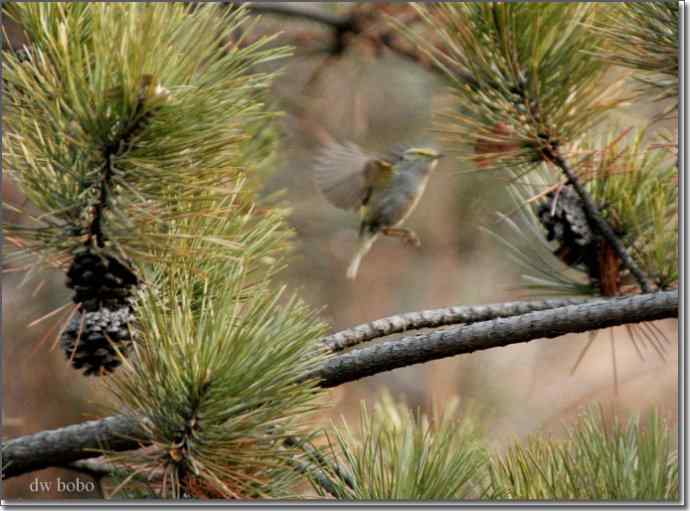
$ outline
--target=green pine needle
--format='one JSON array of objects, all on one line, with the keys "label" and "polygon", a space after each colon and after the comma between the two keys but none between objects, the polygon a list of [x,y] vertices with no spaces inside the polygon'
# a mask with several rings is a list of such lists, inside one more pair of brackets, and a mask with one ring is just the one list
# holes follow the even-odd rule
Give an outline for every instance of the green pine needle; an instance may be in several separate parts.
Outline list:
[{"label": "green pine needle", "polygon": [[484,167],[498,168],[542,161],[545,157],[544,150],[562,148],[576,141],[598,122],[607,111],[621,102],[614,92],[618,83],[606,83],[603,78],[608,66],[592,53],[602,45],[602,38],[588,28],[602,13],[612,8],[603,4],[575,3],[484,2],[480,3],[441,3],[416,6],[429,28],[437,33],[442,43],[436,47],[422,36],[399,26],[400,30],[426,51],[438,66],[446,70],[456,102],[456,110],[440,115],[437,129],[445,137],[448,147],[454,147],[460,155]]},{"label": "green pine needle", "polygon": [[[633,131],[629,130],[622,135],[608,136],[597,142],[585,142],[576,148],[584,156],[576,166],[576,170],[586,181],[586,188],[608,222],[619,232],[626,249],[632,253],[643,269],[661,289],[673,288],[678,282],[678,203],[677,168],[673,154],[663,148],[643,142],[647,131],[641,129]],[[579,295],[597,295],[600,291],[589,282],[586,267],[569,268],[553,254],[554,247],[545,240],[546,231],[535,214],[530,198],[558,184],[542,165],[541,171],[531,172],[529,181],[516,179],[510,187],[516,206],[517,218],[503,216],[506,232],[488,231],[506,249],[507,254],[525,270],[523,287],[531,296],[553,294],[568,296]]]},{"label": "green pine needle", "polygon": [[624,233],[623,241],[639,263],[643,271],[650,276],[662,290],[678,285],[678,171],[675,158],[667,151],[644,143],[646,130],[638,130],[623,139],[608,137],[595,147],[582,147],[588,151],[594,151],[594,157],[583,164],[582,172],[590,176],[589,188],[593,199],[599,204],[604,205],[603,212],[609,223]]},{"label": "green pine needle", "polygon": [[675,99],[673,110],[677,110],[678,104],[679,84],[678,80],[679,72],[678,63],[679,41],[679,3],[673,0],[664,0],[651,2],[634,2],[622,3],[619,9],[610,10],[608,15],[595,25],[595,29],[610,43],[608,48],[602,48],[601,55],[605,61],[637,71],[631,76],[638,82],[640,94],[650,93],[655,100]]},{"label": "green pine needle", "polygon": [[585,413],[575,425],[569,429],[565,440],[555,440],[545,436],[534,436],[525,443],[512,447],[505,455],[492,457],[489,491],[490,498],[524,500],[572,500],[677,501],[680,497],[680,488],[677,453],[670,429],[655,412],[644,422],[634,418],[625,425],[618,420],[607,421],[602,410],[592,408]]},{"label": "green pine needle", "polygon": [[[403,405],[395,403],[387,393],[370,416],[363,404],[361,415],[362,432],[358,437],[345,425],[335,430],[335,441],[331,449],[334,459],[338,459],[341,469],[349,476],[347,481],[332,471],[330,475],[340,499],[355,500],[413,500],[418,501],[472,499],[480,497],[479,485],[481,472],[487,461],[487,455],[480,443],[478,431],[473,422],[467,419],[458,420],[454,417],[458,403],[449,403],[444,406],[444,413],[432,420],[419,413],[413,413]],[[314,483],[315,489],[322,495],[326,495],[322,487]]]},{"label": "green pine needle", "polygon": [[255,71],[257,64],[287,56],[286,48],[267,48],[267,37],[243,48],[228,47],[231,33],[248,22],[246,10],[224,10],[215,5],[203,5],[191,12],[182,4],[90,3],[17,3],[7,6],[8,13],[24,27],[31,41],[26,62],[9,52],[4,52],[4,164],[34,209],[27,225],[5,227],[11,241],[18,247],[16,264],[36,260],[36,252],[47,264],[63,266],[76,248],[90,242],[96,208],[100,209],[102,237],[110,249],[138,259],[160,243],[160,234],[167,235],[167,225],[181,215],[210,215],[209,208],[241,175],[256,186],[256,171],[273,147],[270,141],[254,153],[250,144],[276,114],[267,109],[262,97],[273,76]]},{"label": "green pine needle", "polygon": [[[323,404],[319,399],[321,392],[314,382],[298,382],[298,378],[323,360],[317,340],[325,333],[325,327],[304,304],[275,290],[264,276],[274,270],[257,271],[260,261],[253,254],[268,253],[277,217],[267,216],[246,225],[248,255],[240,256],[180,257],[151,271],[146,280],[152,284],[140,293],[136,306],[138,322],[134,353],[107,383],[121,406],[144,424],[153,439],[153,449],[142,454],[128,453],[112,458],[137,470],[162,471],[166,475],[158,490],[164,498],[178,498],[182,493],[195,497],[240,498],[294,497],[294,485],[300,477],[293,469],[292,461],[304,453],[281,442],[288,436],[306,437],[311,434],[310,417]],[[172,253],[212,254],[217,248],[215,240],[223,238],[221,229],[229,225],[211,218],[196,225],[197,237],[178,237],[174,232],[166,245]]]}]

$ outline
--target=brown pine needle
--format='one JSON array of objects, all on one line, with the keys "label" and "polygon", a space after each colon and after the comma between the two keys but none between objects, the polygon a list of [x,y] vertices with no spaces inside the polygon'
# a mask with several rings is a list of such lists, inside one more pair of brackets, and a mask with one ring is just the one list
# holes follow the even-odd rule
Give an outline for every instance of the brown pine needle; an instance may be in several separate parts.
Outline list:
[{"label": "brown pine needle", "polygon": [[597,330],[593,330],[588,333],[589,338],[586,345],[580,353],[577,360],[573,366],[570,371],[570,376],[572,376],[575,372],[581,363],[584,357],[590,348],[592,344],[598,335],[599,331]]},{"label": "brown pine needle", "polygon": [[656,332],[659,336],[664,342],[665,344],[670,345],[671,341],[666,335],[658,326],[656,322],[648,322],[647,325]]},{"label": "brown pine needle", "polygon": [[627,331],[630,337],[632,343],[641,361],[645,362],[644,356],[637,342],[636,337],[638,335],[635,331],[635,325],[625,325]]},{"label": "brown pine needle", "polygon": [[619,383],[617,363],[615,344],[614,328],[609,328],[610,338],[610,343],[611,349],[612,363],[614,382],[614,395],[619,397]]},{"label": "brown pine needle", "polygon": [[[52,337],[57,328],[58,332],[53,343],[48,351],[53,351],[59,342],[60,337],[66,326],[69,322],[78,306],[75,305],[73,309],[70,310],[65,321],[56,321],[54,325],[46,331],[46,332],[31,350],[30,355],[26,360],[30,360],[50,337]],[[69,303],[64,306],[60,309],[70,305]]]},{"label": "brown pine needle", "polygon": [[551,186],[547,188],[541,192],[527,199],[526,203],[532,203],[536,201],[541,199],[550,193],[557,190],[561,188],[564,183],[558,183]]},{"label": "brown pine needle", "polygon": [[42,279],[35,287],[31,295],[32,298],[35,298],[43,287],[44,287],[46,283],[46,279]]},{"label": "brown pine needle", "polygon": [[70,354],[69,361],[71,364],[78,348],[79,344],[81,340],[81,335],[83,331],[83,328],[85,323],[86,315],[82,315],[80,319],[80,323],[76,341],[73,349],[71,353]]},{"label": "brown pine needle", "polygon": [[28,328],[32,328],[45,320],[57,314],[64,309],[73,303],[69,302],[59,307],[50,312],[43,316],[35,320],[28,324]]}]

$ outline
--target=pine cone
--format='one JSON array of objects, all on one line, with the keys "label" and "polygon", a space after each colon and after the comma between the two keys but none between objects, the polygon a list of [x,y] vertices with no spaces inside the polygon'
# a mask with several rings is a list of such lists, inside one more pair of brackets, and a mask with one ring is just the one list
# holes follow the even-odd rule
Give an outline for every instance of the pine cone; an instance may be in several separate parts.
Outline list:
[{"label": "pine cone", "polygon": [[93,312],[87,312],[72,319],[61,337],[61,347],[75,369],[83,369],[85,375],[98,375],[111,372],[121,363],[115,348],[125,355],[129,352],[131,345],[131,335],[129,326],[135,317],[127,305],[113,312],[106,308]]},{"label": "pine cone", "polygon": [[93,312],[106,308],[112,310],[116,310],[128,305],[132,290],[131,288],[138,284],[138,279],[130,269],[112,256],[102,256],[95,254],[89,249],[85,249],[75,256],[67,274],[67,287],[75,291],[73,302],[82,305],[82,311]]},{"label": "pine cone", "polygon": [[594,239],[587,218],[585,210],[577,193],[571,186],[567,185],[562,187],[559,193],[550,192],[547,196],[547,200],[539,205],[537,215],[542,224],[547,230],[547,241],[555,241],[567,245],[573,244],[581,246],[589,245]]},{"label": "pine cone", "polygon": [[61,338],[61,346],[67,357],[76,369],[84,369],[84,375],[98,375],[111,372],[121,363],[115,348],[124,356],[128,354],[132,341],[129,327],[134,318],[131,305],[132,290],[138,283],[138,279],[131,269],[114,257],[96,254],[87,246],[76,254],[67,273],[67,286],[75,291],[73,301],[81,306],[80,315],[71,321]]},{"label": "pine cone", "polygon": [[546,237],[548,241],[555,241],[558,245],[554,252],[556,256],[569,266],[583,266],[592,284],[596,286],[603,296],[614,296],[619,293],[621,282],[621,265],[620,260],[607,242],[593,234],[580,198],[572,186],[566,185],[561,188],[560,193],[549,192],[547,199],[537,207],[537,216],[547,232]]},{"label": "pine cone", "polygon": [[554,251],[555,255],[570,267],[584,265],[590,278],[594,279],[598,278],[598,250],[596,241],[588,222],[584,208],[577,193],[570,185],[562,186],[559,193],[551,192],[546,196],[546,200],[538,205],[536,212],[538,218],[546,230],[546,240],[557,242],[557,247]]}]

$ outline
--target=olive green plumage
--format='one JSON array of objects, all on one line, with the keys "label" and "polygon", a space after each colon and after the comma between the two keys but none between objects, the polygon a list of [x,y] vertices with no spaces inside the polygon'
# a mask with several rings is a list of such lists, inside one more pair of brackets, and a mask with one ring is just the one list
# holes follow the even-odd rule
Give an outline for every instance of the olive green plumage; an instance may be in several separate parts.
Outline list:
[{"label": "olive green plumage", "polygon": [[359,211],[361,220],[359,238],[359,247],[347,271],[347,278],[355,279],[362,258],[370,249],[379,234],[399,237],[408,243],[419,246],[419,239],[413,231],[399,227],[415,208],[424,191],[429,175],[442,155],[430,148],[408,148],[394,151],[387,157],[378,157],[365,154],[359,147],[352,143],[343,144],[332,143],[324,147],[316,162],[314,176],[317,186],[329,202],[342,209]]}]

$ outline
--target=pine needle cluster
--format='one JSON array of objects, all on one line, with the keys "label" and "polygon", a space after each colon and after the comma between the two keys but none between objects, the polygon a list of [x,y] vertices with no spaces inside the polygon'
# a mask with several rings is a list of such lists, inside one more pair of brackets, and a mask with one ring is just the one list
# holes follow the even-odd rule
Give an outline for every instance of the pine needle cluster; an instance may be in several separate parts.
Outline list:
[{"label": "pine needle cluster", "polygon": [[[479,475],[488,461],[487,453],[480,441],[479,429],[471,419],[460,420],[456,415],[458,402],[446,403],[443,413],[432,419],[418,412],[414,413],[402,403],[397,403],[386,393],[371,413],[363,404],[361,412],[362,435],[355,435],[347,425],[335,430],[335,438],[331,448],[333,459],[338,459],[340,471],[329,474],[340,499],[355,500],[408,500],[417,501],[475,499],[480,496]],[[325,496],[322,486],[316,484],[315,489]]]},{"label": "pine needle cluster", "polygon": [[607,421],[601,410],[589,409],[568,431],[565,439],[553,439],[546,436],[533,436],[525,444],[512,447],[502,456],[493,457],[490,469],[490,496],[495,499],[528,500],[552,500],[677,501],[680,497],[680,486],[677,453],[666,423],[654,412],[646,422],[634,417],[625,425],[619,420]]},{"label": "pine needle cluster", "polygon": [[[444,45],[426,44],[422,35],[398,28],[419,44],[447,74],[455,106],[437,118],[437,130],[443,134],[447,145],[481,171],[494,169],[510,176],[512,193],[520,199],[523,221],[505,218],[515,237],[504,242],[523,266],[531,267],[528,288],[564,294],[593,294],[612,296],[637,291],[645,277],[661,290],[677,282],[677,169],[665,152],[644,144],[645,129],[630,138],[612,133],[599,143],[593,129],[615,107],[624,105],[624,77],[615,80],[615,64],[636,68],[635,77],[656,83],[663,92],[659,99],[677,95],[677,24],[677,6],[668,2],[619,4],[575,3],[444,3],[417,7],[428,27],[438,29]],[[637,269],[625,262],[621,250],[626,250]],[[580,186],[590,198],[589,206],[576,190]],[[604,235],[600,223],[607,224],[613,235]],[[620,246],[613,245],[611,236],[620,238]]]},{"label": "pine needle cluster", "polygon": [[267,49],[265,38],[243,48],[228,49],[222,43],[247,17],[242,10],[229,14],[209,5],[190,14],[182,4],[28,4],[10,4],[6,11],[23,26],[32,42],[20,57],[8,51],[4,55],[4,164],[38,214],[32,215],[30,225],[6,227],[11,240],[22,247],[14,255],[15,264],[34,259],[37,253],[47,263],[64,267],[77,249],[87,244],[140,261],[167,236],[167,225],[181,214],[208,214],[211,196],[248,169],[242,146],[256,134],[246,128],[273,114],[264,109],[260,92],[270,84],[271,75],[252,72],[252,66],[287,55],[284,49]]},{"label": "pine needle cluster", "polygon": [[[135,358],[114,375],[108,385],[117,395],[120,405],[142,422],[154,444],[142,453],[128,453],[112,459],[131,468],[132,474],[164,471],[154,493],[164,498],[242,498],[292,497],[299,474],[292,468],[294,460],[303,456],[297,448],[285,445],[285,438],[311,435],[310,414],[322,405],[315,382],[299,381],[299,376],[313,370],[322,359],[316,342],[324,333],[324,325],[296,298],[282,300],[284,294],[244,265],[253,260],[251,253],[246,257],[184,258],[147,276],[152,285],[138,296],[137,306],[139,337],[134,346]],[[174,238],[173,252],[203,254],[216,250],[213,238],[223,239],[223,231],[235,225],[210,219],[197,225],[198,238]],[[267,216],[251,225],[252,246],[263,254],[270,253],[276,216]],[[247,241],[237,238],[238,246]]]},{"label": "pine needle cluster", "polygon": [[407,32],[408,36],[427,51],[438,67],[445,70],[456,105],[455,110],[439,115],[437,128],[447,144],[461,157],[487,169],[541,162],[577,139],[598,122],[608,110],[620,103],[621,98],[613,94],[618,84],[614,82],[605,83],[602,78],[608,66],[593,54],[603,43],[603,39],[583,28],[594,22],[607,7],[601,4],[577,3],[492,3],[442,3],[416,6],[429,29],[438,31],[443,45],[426,45],[422,35]]},{"label": "pine needle cluster", "polygon": [[652,2],[632,2],[621,4],[619,9],[613,10],[594,27],[608,42],[608,48],[602,50],[602,57],[609,62],[636,71],[631,77],[638,82],[640,94],[648,92],[654,100],[675,99],[674,110],[678,108],[679,82],[678,54],[679,50],[679,3],[674,1],[663,0]]},{"label": "pine needle cluster", "polygon": [[[4,162],[30,205],[24,225],[5,225],[9,242],[17,247],[9,256],[9,265],[33,273],[47,266],[65,271],[77,307],[62,328],[61,346],[74,367],[94,376],[114,370],[131,347],[132,293],[136,287],[147,284],[141,276],[145,264],[166,264],[170,236],[196,236],[190,218],[252,215],[261,178],[259,168],[270,157],[274,136],[269,124],[276,116],[263,101],[273,75],[256,71],[258,65],[288,55],[286,48],[268,48],[268,37],[242,47],[229,45],[230,35],[248,20],[244,9],[228,12],[210,4],[191,12],[181,4],[28,4],[8,4],[6,12],[24,28],[32,44],[19,53],[6,52],[5,73]],[[249,238],[244,246],[216,237],[217,251],[252,254],[256,249]],[[223,196],[234,194],[232,210],[223,205]],[[236,224],[235,228],[251,230],[249,225]]]},{"label": "pine needle cluster", "polygon": [[644,420],[633,416],[626,425],[618,419],[607,417],[602,408],[589,407],[558,437],[539,432],[505,450],[497,451],[489,447],[488,438],[481,432],[471,412],[457,413],[457,401],[453,401],[443,414],[433,418],[412,411],[402,403],[396,403],[386,393],[370,415],[363,406],[361,416],[361,432],[356,434],[345,425],[336,429],[334,442],[331,447],[333,464],[328,472],[329,484],[313,479],[314,488],[323,496],[329,496],[326,487],[339,499],[358,500],[492,500],[643,500],[676,501],[680,494],[677,453],[671,427],[654,411]]}]

